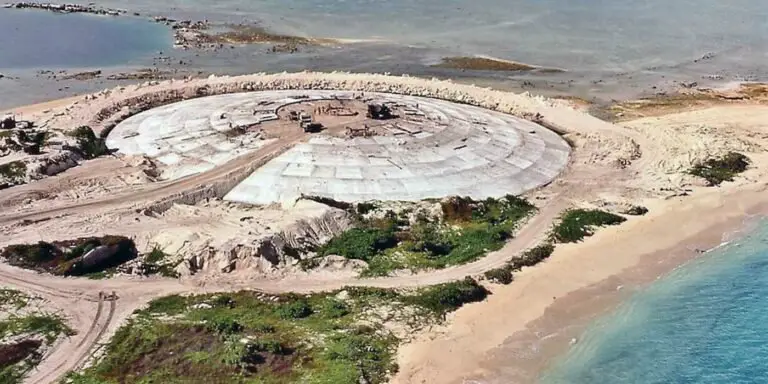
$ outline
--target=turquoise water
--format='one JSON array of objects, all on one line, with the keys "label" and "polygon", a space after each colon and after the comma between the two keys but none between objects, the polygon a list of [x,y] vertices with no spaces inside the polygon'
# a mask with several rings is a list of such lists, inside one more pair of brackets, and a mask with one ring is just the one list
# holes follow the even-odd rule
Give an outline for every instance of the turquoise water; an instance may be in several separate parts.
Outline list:
[{"label": "turquoise water", "polygon": [[706,254],[652,284],[619,307],[616,312],[598,321],[578,339],[578,343],[542,377],[541,384],[592,384],[596,383],[649,384],[747,384],[768,382],[768,223],[762,222],[757,229],[744,238]]},{"label": "turquoise water", "polygon": [[172,38],[166,27],[142,19],[127,17],[113,17],[78,14],[57,14],[43,11],[6,9],[0,8],[0,69],[52,69],[126,65],[140,59],[150,57],[157,51],[171,49]]}]

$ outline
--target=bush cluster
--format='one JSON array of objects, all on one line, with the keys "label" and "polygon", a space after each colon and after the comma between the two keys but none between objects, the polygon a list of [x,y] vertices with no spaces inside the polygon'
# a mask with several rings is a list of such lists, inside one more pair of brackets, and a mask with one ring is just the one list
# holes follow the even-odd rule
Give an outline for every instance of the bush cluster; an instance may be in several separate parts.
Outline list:
[{"label": "bush cluster", "polygon": [[397,246],[397,239],[392,231],[375,228],[353,228],[335,237],[317,251],[319,255],[324,256],[333,254],[343,256],[350,259],[357,259],[367,261],[371,260],[378,252]]},{"label": "bush cluster", "polygon": [[308,302],[303,298],[297,298],[283,304],[278,308],[277,312],[282,319],[298,319],[305,318],[311,315],[313,312],[312,308]]},{"label": "bush cluster", "polygon": [[428,310],[437,315],[442,315],[455,310],[467,303],[482,301],[486,298],[489,292],[482,286],[469,276],[460,281],[441,284],[421,289],[414,295],[405,297],[404,302],[419,306]]},{"label": "bush cluster", "polygon": [[513,271],[518,271],[525,267],[533,266],[545,260],[550,257],[554,250],[554,245],[550,243],[545,243],[525,251],[521,256],[512,260],[508,263],[508,267]]},{"label": "bush cluster", "polygon": [[156,246],[144,257],[143,269],[143,273],[147,275],[158,275],[171,278],[177,278],[181,275],[174,269],[176,265],[170,264],[166,261],[167,255],[160,247]]},{"label": "bush cluster", "polygon": [[740,153],[734,152],[730,152],[719,158],[712,158],[708,159],[702,163],[695,165],[689,172],[690,174],[704,178],[710,186],[716,186],[726,181],[732,181],[736,174],[743,172],[747,169],[750,163],[750,159],[746,156]]},{"label": "bush cluster", "polygon": [[522,255],[511,260],[503,267],[487,271],[484,275],[488,280],[501,284],[509,284],[514,280],[513,272],[519,271],[524,267],[534,266],[550,257],[555,247],[550,243],[545,243],[525,251]]},{"label": "bush cluster", "polygon": [[77,141],[78,148],[84,158],[89,159],[95,158],[109,153],[109,152],[104,139],[97,137],[93,130],[87,126],[81,126],[67,133],[69,136],[74,137]]},{"label": "bush cluster", "polygon": [[513,280],[513,275],[511,270],[507,267],[501,267],[503,268],[498,268],[490,270],[485,272],[484,275],[487,279],[493,282],[506,285],[511,283]]},{"label": "bush cluster", "polygon": [[603,226],[622,224],[626,219],[615,214],[599,210],[573,209],[565,212],[562,216],[559,223],[554,226],[550,235],[553,241],[564,243],[568,243],[577,242],[593,234],[593,228]]}]

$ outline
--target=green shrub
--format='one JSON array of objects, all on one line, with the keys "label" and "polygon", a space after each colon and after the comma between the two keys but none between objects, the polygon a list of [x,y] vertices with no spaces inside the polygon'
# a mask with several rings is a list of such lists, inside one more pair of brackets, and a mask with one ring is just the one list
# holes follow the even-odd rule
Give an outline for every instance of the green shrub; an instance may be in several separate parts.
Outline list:
[{"label": "green shrub", "polygon": [[485,272],[484,275],[490,281],[505,285],[510,284],[513,280],[513,275],[508,267],[499,268],[490,270]]},{"label": "green shrub", "polygon": [[87,126],[81,126],[68,133],[69,136],[76,138],[78,146],[78,148],[83,156],[87,159],[98,157],[110,153],[105,143],[105,140],[96,136],[93,130]]},{"label": "green shrub", "polygon": [[550,257],[554,250],[554,245],[550,243],[545,243],[525,251],[520,257],[515,258],[508,263],[507,267],[513,271],[518,271],[524,267],[528,267],[533,266],[545,260]]},{"label": "green shrub", "polygon": [[309,271],[319,267],[322,260],[318,257],[313,257],[311,258],[307,258],[299,260],[299,265],[302,271]]},{"label": "green shrub", "polygon": [[332,318],[340,318],[345,316],[350,313],[349,306],[345,303],[335,299],[329,298],[324,301],[322,308],[322,313],[325,317]]},{"label": "green shrub", "polygon": [[356,210],[359,215],[364,215],[378,208],[378,205],[374,203],[366,202],[362,202],[357,204]]},{"label": "green shrub", "polygon": [[307,300],[303,298],[299,298],[290,301],[287,303],[281,304],[277,311],[280,318],[285,319],[298,319],[305,318],[311,315],[313,312],[311,307]]},{"label": "green shrub", "polygon": [[466,277],[464,280],[450,283],[441,284],[421,289],[414,295],[404,297],[405,302],[419,306],[428,310],[435,314],[440,315],[456,310],[465,304],[484,300],[488,294],[487,290],[470,277]]},{"label": "green shrub", "polygon": [[168,256],[160,247],[156,246],[155,246],[150,253],[146,254],[145,261],[149,263],[157,263],[163,260]]},{"label": "green shrub", "polygon": [[739,173],[744,172],[748,167],[750,163],[750,159],[746,156],[740,153],[734,152],[730,152],[719,158],[711,158],[700,164],[695,165],[689,172],[690,174],[704,178],[710,186],[716,186],[725,181],[733,181],[734,176]]},{"label": "green shrub", "polygon": [[252,344],[254,349],[259,352],[264,352],[268,353],[281,355],[286,354],[290,349],[283,345],[280,341],[272,339],[266,338],[264,339],[260,339]]},{"label": "green shrub", "polygon": [[61,251],[52,244],[41,241],[35,244],[22,244],[10,245],[5,248],[2,253],[2,257],[8,260],[9,264],[25,268],[30,268],[38,266],[40,264],[51,262],[61,255]]},{"label": "green shrub", "polygon": [[207,320],[206,327],[210,330],[220,335],[230,335],[242,332],[244,328],[241,324],[234,319],[230,317],[216,317]]},{"label": "green shrub", "polygon": [[537,209],[525,199],[511,195],[506,195],[505,197],[498,199],[489,198],[479,203],[473,212],[472,216],[474,221],[488,222],[492,224],[514,223],[524,218]]},{"label": "green shrub", "polygon": [[446,221],[454,222],[459,221],[468,221],[472,219],[473,215],[473,209],[476,202],[468,197],[452,196],[452,197],[447,198],[440,202],[442,213],[443,211],[443,216]]},{"label": "green shrub", "polygon": [[177,278],[181,276],[174,268],[180,263],[169,263],[165,262],[168,255],[160,247],[156,246],[145,256],[143,265],[144,269],[144,274],[149,275],[158,275],[170,278]]},{"label": "green shrub", "polygon": [[217,308],[234,308],[235,304],[235,302],[230,295],[223,294],[216,297],[212,300],[212,305]]},{"label": "green shrub", "polygon": [[347,292],[350,298],[356,299],[360,301],[382,300],[389,301],[396,299],[400,296],[398,293],[390,289],[371,287],[354,286],[350,287],[343,287],[342,290]]},{"label": "green shrub", "polygon": [[320,248],[318,253],[322,256],[334,254],[342,256],[351,259],[357,259],[367,261],[373,258],[380,251],[397,246],[397,240],[392,232],[379,229],[367,228],[353,228],[335,237],[325,245]]},{"label": "green shrub", "polygon": [[620,224],[627,220],[622,217],[608,212],[598,210],[574,209],[565,212],[559,224],[555,225],[550,236],[554,241],[563,243],[576,242],[580,241],[584,238],[592,235],[594,227]]},{"label": "green shrub", "polygon": [[[345,334],[334,335],[329,341],[327,348],[325,359],[334,362],[345,362],[349,365],[356,366],[358,371],[356,376],[348,377],[341,383],[355,383],[359,382],[378,383],[386,383],[388,371],[395,371],[395,367],[392,363],[396,341],[393,337],[378,336],[373,329],[366,327],[360,327],[353,331]],[[329,381],[321,381],[326,383]]]},{"label": "green shrub", "polygon": [[426,252],[432,257],[444,256],[450,253],[454,247],[448,235],[443,231],[437,223],[421,223],[413,226],[410,231],[409,238],[413,239],[408,248],[409,251],[416,252]]}]

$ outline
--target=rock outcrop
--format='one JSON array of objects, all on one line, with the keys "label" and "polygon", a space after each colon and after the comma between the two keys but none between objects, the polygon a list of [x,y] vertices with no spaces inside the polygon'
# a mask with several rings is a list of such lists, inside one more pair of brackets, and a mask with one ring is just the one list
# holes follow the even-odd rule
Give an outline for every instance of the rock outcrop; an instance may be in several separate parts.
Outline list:
[{"label": "rock outcrop", "polygon": [[300,220],[277,233],[266,235],[250,240],[235,238],[226,241],[222,244],[215,246],[209,245],[195,251],[184,252],[190,256],[180,263],[176,270],[183,276],[202,272],[207,273],[229,273],[235,271],[249,271],[259,274],[269,275],[285,273],[291,267],[296,265],[304,257],[313,256],[312,250],[336,235],[352,227],[352,217],[345,211],[328,207],[324,213],[314,218]]}]

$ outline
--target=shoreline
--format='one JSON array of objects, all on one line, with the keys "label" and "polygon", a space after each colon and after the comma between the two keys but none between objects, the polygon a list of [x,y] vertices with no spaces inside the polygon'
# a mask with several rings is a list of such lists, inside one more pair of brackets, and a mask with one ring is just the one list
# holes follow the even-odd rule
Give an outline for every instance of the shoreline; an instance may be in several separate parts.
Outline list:
[{"label": "shoreline", "polygon": [[[762,201],[765,185],[735,186],[723,190],[699,190],[692,196],[658,203],[647,216],[635,219],[615,228],[601,228],[594,236],[579,244],[559,244],[549,260],[516,275],[513,283],[507,286],[494,286],[487,301],[461,308],[443,328],[420,336],[413,343],[405,345],[399,351],[400,372],[391,382],[396,384],[437,382],[463,384],[537,383],[548,367],[568,352],[569,348],[595,319],[609,313],[638,290],[705,253],[724,245],[725,237],[737,233],[736,240],[749,229],[748,220],[768,215],[768,203]],[[707,210],[706,220],[702,220],[696,213]],[[650,245],[646,238],[655,238]]]}]

